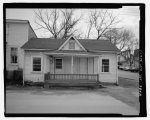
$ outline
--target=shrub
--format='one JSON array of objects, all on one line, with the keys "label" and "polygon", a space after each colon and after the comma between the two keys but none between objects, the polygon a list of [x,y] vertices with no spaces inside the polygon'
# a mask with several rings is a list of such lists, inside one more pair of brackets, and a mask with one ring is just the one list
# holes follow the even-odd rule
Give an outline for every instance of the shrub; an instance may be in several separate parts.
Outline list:
[{"label": "shrub", "polygon": [[6,71],[6,79],[5,82],[6,80],[6,85],[23,85],[23,71],[20,69],[12,71]]}]

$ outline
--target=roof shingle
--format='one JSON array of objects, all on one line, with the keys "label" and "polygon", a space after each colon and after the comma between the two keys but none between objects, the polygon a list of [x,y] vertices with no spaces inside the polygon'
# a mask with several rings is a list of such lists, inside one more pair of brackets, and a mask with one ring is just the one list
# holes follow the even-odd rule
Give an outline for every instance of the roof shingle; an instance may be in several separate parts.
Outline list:
[{"label": "roof shingle", "polygon": [[[56,50],[67,40],[65,39],[58,39],[42,38],[33,38],[31,39],[22,46],[23,49],[43,49],[52,50]],[[112,51],[119,52],[119,51],[116,46],[113,45],[110,41],[106,40],[101,40],[85,39],[78,39],[78,40],[84,48],[88,51]]]}]

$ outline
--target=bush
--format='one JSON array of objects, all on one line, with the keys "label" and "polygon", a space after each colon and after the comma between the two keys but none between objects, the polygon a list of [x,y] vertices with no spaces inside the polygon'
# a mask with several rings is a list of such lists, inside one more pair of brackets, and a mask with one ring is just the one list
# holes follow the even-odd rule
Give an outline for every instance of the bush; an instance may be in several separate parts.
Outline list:
[{"label": "bush", "polygon": [[23,85],[23,71],[19,69],[19,70],[10,71],[6,71],[6,85]]},{"label": "bush", "polygon": [[35,82],[28,80],[24,82],[24,85],[27,86],[39,86],[43,87],[44,86],[44,82]]}]

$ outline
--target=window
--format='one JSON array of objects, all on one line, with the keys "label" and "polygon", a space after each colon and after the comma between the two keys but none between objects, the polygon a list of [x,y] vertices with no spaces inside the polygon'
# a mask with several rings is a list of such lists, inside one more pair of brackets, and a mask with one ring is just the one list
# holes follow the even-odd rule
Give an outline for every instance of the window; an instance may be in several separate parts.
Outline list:
[{"label": "window", "polygon": [[70,40],[69,43],[69,49],[75,49],[75,41],[74,40]]},{"label": "window", "polygon": [[41,71],[41,57],[34,57],[33,60],[33,71]]},{"label": "window", "polygon": [[102,72],[109,72],[109,59],[102,59]]},{"label": "window", "polygon": [[56,63],[55,61],[56,65],[55,64],[56,68],[57,69],[62,69],[62,59],[55,59]]},{"label": "window", "polygon": [[16,63],[14,64],[18,63],[18,49],[16,48],[11,48],[11,63]]}]

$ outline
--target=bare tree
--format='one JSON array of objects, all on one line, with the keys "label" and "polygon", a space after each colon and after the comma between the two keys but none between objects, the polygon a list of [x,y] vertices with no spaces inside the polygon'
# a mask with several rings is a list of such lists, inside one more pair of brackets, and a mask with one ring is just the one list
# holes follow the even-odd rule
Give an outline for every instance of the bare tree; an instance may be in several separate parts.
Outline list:
[{"label": "bare tree", "polygon": [[120,31],[121,38],[120,39],[118,42],[119,46],[118,46],[120,50],[126,49],[127,50],[128,49],[129,51],[129,44],[133,42],[131,41],[133,41],[135,36],[131,30],[127,29],[124,29]]},{"label": "bare tree", "polygon": [[111,43],[113,43],[116,47],[120,42],[120,40],[122,36],[121,37],[120,30],[123,28],[113,28],[111,29],[110,29],[102,35],[103,38],[107,40],[111,41]]},{"label": "bare tree", "polygon": [[44,29],[48,31],[50,33],[51,37],[58,38],[66,38],[74,34],[77,29],[75,29],[75,27],[81,19],[81,17],[80,17],[76,19],[74,17],[74,10],[72,9],[61,9],[63,10],[54,9],[48,10],[50,9],[36,9],[38,10],[34,11],[35,15],[35,23],[36,23],[38,27],[37,29]]},{"label": "bare tree", "polygon": [[92,11],[89,16],[89,28],[87,38],[89,38],[92,27],[93,28],[96,30],[97,34],[97,39],[100,39],[103,35],[103,34],[112,28],[118,23],[120,22],[118,21],[116,16],[114,16],[112,12],[110,12],[107,10],[99,10],[101,11],[96,10],[94,11]]},{"label": "bare tree", "polygon": [[134,56],[133,55],[134,51],[138,45],[138,41],[134,34],[131,30],[127,29],[123,29],[125,30],[120,31],[121,38],[118,43],[119,43],[118,46],[119,49],[125,51],[126,51],[127,55],[128,56],[124,56],[127,62],[129,62],[129,64],[131,67],[134,60]]}]

